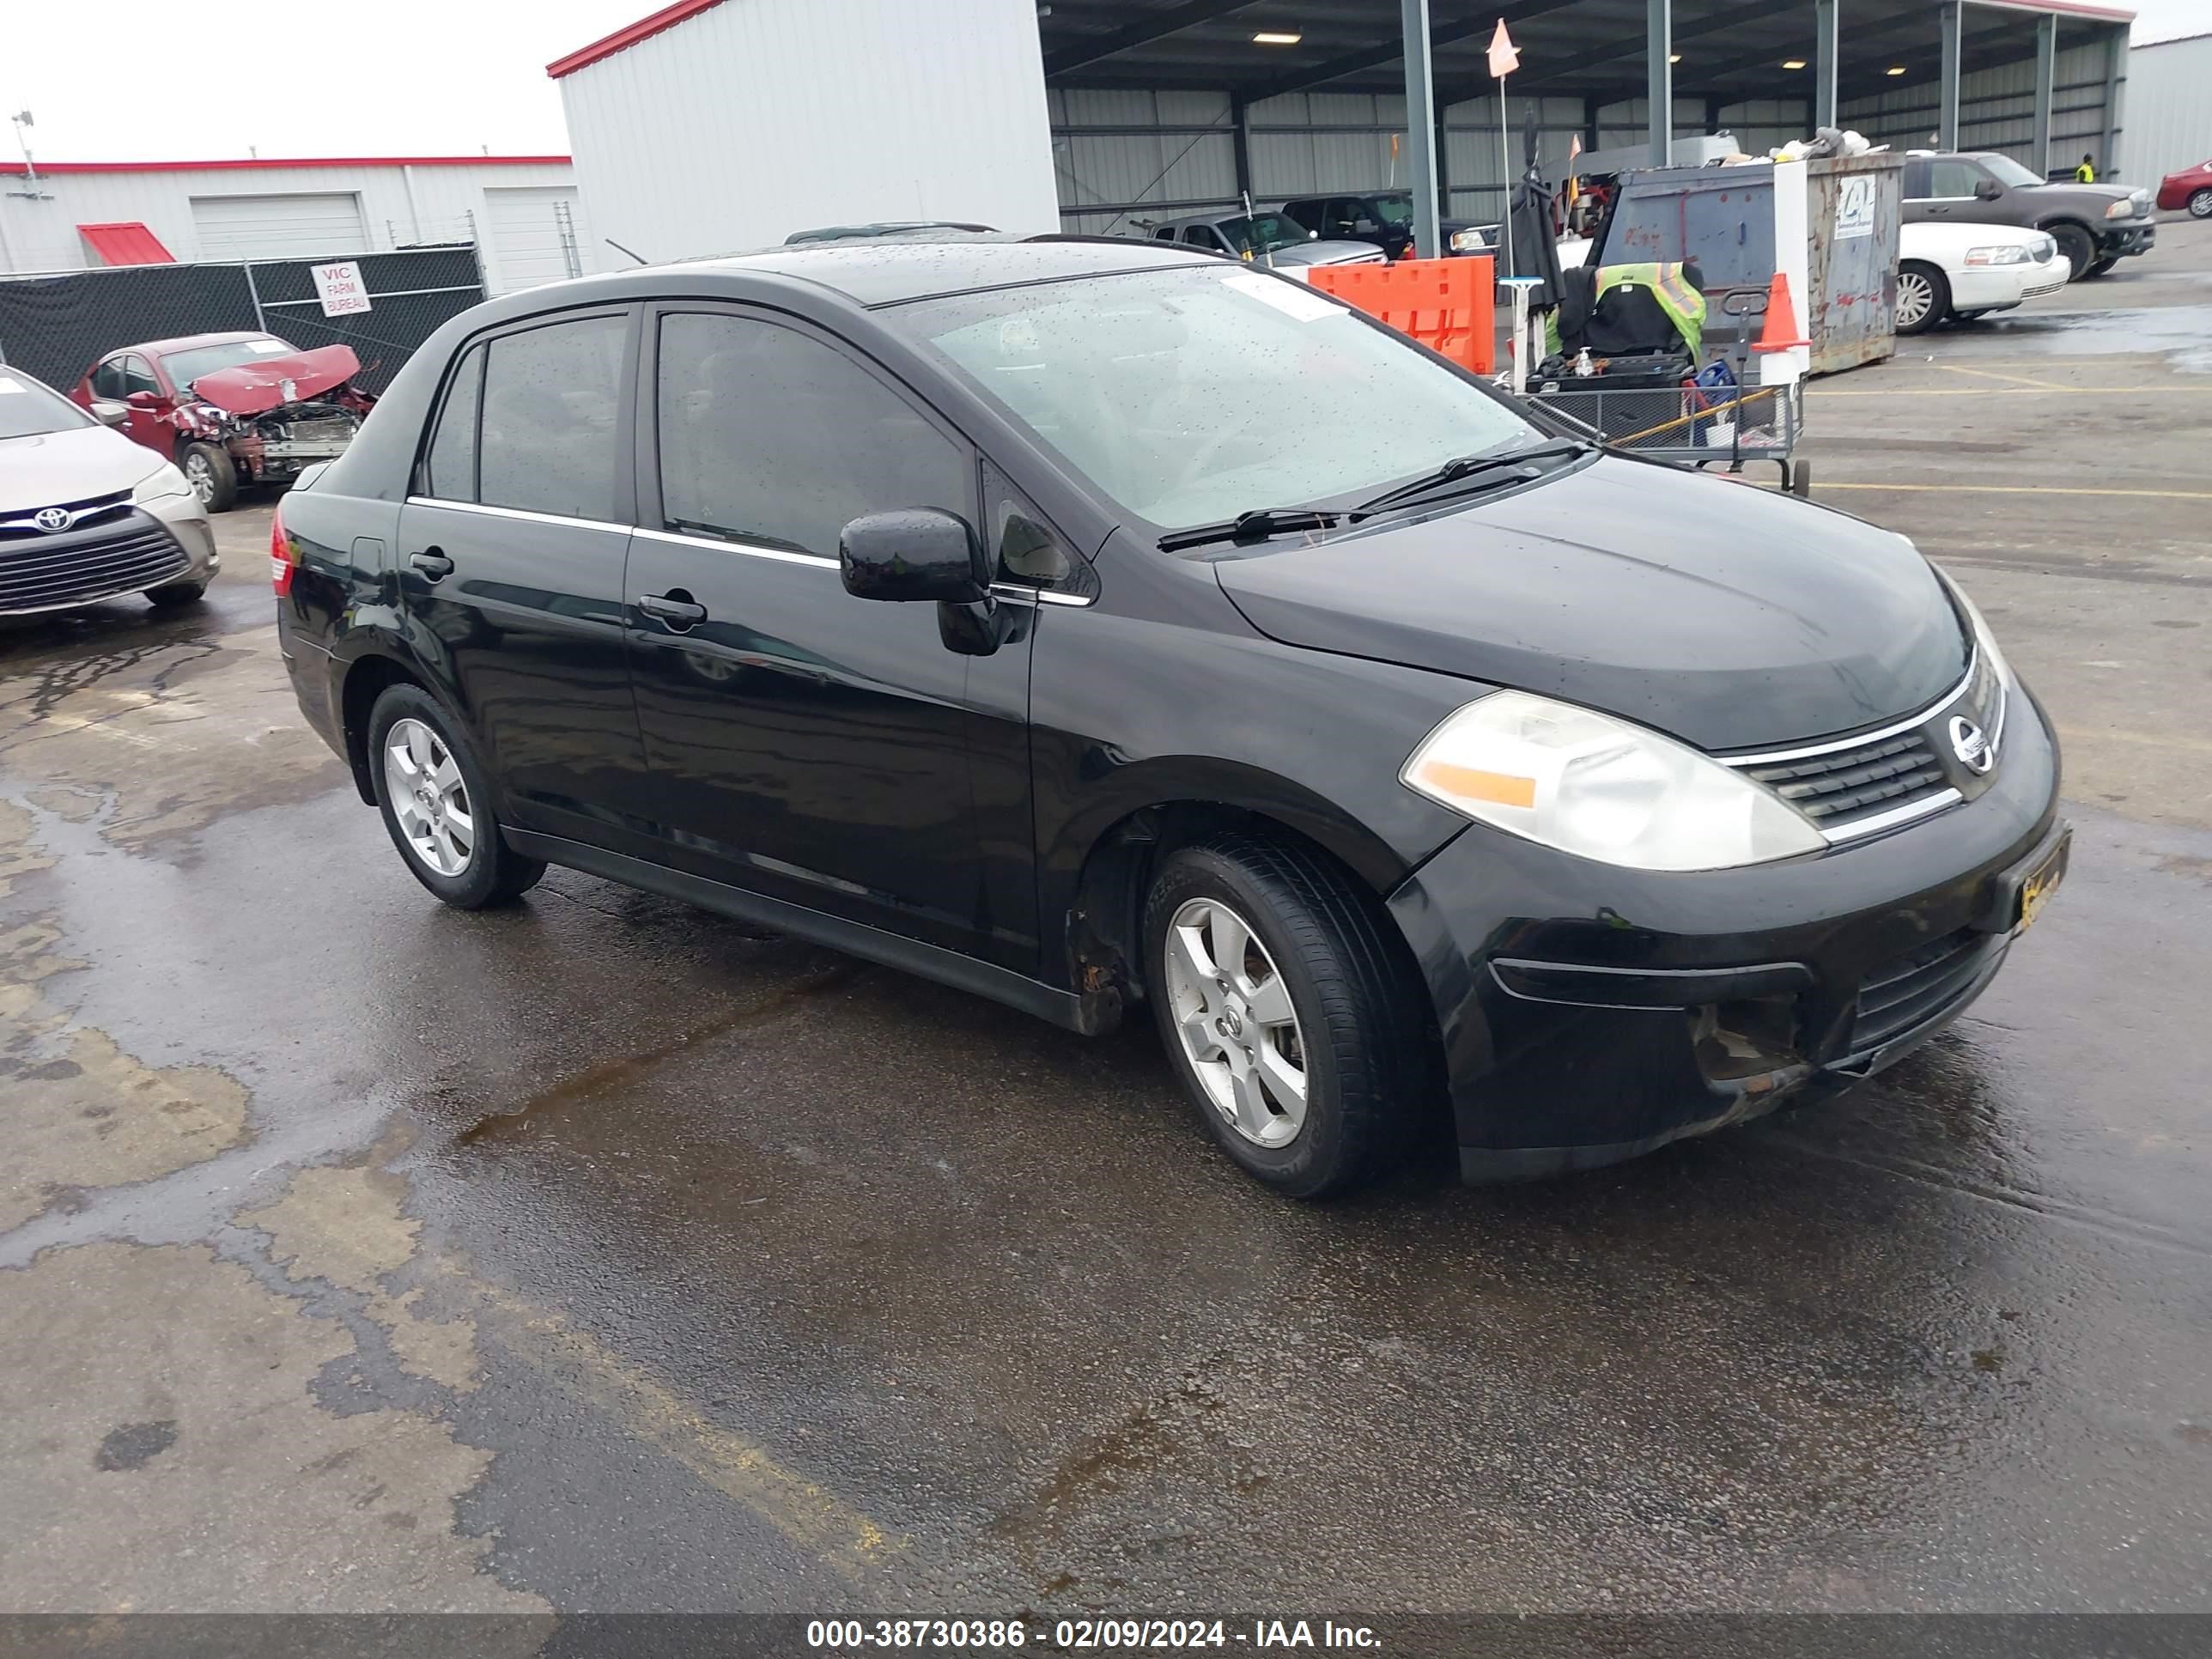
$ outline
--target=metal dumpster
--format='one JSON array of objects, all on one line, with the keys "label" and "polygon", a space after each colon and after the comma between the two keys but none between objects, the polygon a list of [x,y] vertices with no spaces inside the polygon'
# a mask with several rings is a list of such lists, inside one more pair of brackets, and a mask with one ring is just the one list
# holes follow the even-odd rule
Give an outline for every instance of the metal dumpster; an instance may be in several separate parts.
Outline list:
[{"label": "metal dumpster", "polygon": [[[1778,269],[1789,274],[1811,344],[1808,373],[1829,373],[1890,357],[1895,352],[1894,295],[1901,209],[1902,155],[1889,153],[1779,165],[1769,162],[1644,170],[1622,174],[1614,201],[1590,253],[1591,264],[1698,260],[1706,290],[1764,286]],[[1802,265],[1781,243],[1800,225],[1804,242]],[[1786,198],[1777,203],[1778,179]]]}]

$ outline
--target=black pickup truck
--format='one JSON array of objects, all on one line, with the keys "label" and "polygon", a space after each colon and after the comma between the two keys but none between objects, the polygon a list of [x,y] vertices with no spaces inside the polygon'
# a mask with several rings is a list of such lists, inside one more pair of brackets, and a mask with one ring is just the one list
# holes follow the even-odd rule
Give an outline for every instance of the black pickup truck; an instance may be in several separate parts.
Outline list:
[{"label": "black pickup truck", "polygon": [[2075,280],[2103,276],[2122,258],[2148,252],[2154,244],[2156,231],[2149,191],[2114,185],[2049,182],[2002,153],[1914,153],[1908,157],[1903,180],[1905,222],[1981,222],[2046,230],[2071,264]]}]

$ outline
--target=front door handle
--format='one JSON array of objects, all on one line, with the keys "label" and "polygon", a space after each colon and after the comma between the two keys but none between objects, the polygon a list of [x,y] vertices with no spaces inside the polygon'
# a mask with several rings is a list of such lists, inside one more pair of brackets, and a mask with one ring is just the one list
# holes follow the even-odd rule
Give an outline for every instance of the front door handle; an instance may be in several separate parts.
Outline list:
[{"label": "front door handle", "polygon": [[678,587],[665,594],[640,596],[635,603],[641,611],[664,622],[674,629],[686,629],[705,620],[708,616],[707,607],[693,601],[688,592]]},{"label": "front door handle", "polygon": [[410,564],[430,581],[434,582],[453,572],[455,567],[452,560],[443,556],[440,549],[434,546],[410,556]]}]

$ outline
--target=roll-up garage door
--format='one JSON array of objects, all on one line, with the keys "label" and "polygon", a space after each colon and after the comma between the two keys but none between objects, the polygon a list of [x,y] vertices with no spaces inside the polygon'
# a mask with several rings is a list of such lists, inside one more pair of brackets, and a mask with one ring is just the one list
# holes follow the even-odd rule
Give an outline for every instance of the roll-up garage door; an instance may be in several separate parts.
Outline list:
[{"label": "roll-up garage door", "polygon": [[484,192],[493,280],[498,291],[504,292],[583,275],[577,228],[577,191],[574,186],[488,187]]},{"label": "roll-up garage door", "polygon": [[213,261],[267,258],[320,258],[361,252],[370,246],[364,228],[359,197],[353,192],[198,196],[190,202],[202,259]]}]

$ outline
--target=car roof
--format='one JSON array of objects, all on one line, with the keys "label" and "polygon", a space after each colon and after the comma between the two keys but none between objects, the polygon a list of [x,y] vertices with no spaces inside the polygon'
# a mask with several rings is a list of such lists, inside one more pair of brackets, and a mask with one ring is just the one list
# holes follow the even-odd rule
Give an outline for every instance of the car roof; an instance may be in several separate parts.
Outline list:
[{"label": "car roof", "polygon": [[[1218,261],[1198,250],[1182,251],[1135,239],[1032,240],[1007,234],[946,240],[847,241],[797,246],[681,264],[683,271],[723,270],[734,273],[754,271],[802,279],[838,292],[863,307],[889,306],[939,295]],[[645,272],[622,273],[633,280]]]},{"label": "car roof", "polygon": [[117,348],[104,356],[103,359],[127,351],[140,351],[159,355],[195,348],[259,339],[278,338],[266,331],[256,330],[209,332],[139,343],[133,345]]}]

